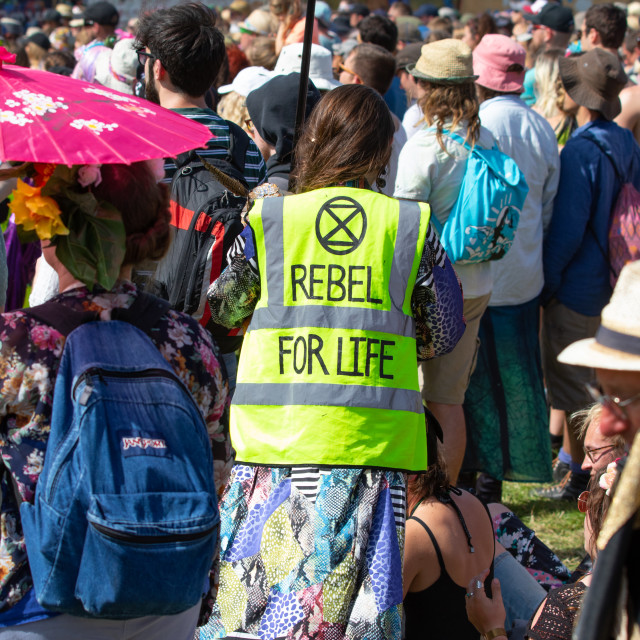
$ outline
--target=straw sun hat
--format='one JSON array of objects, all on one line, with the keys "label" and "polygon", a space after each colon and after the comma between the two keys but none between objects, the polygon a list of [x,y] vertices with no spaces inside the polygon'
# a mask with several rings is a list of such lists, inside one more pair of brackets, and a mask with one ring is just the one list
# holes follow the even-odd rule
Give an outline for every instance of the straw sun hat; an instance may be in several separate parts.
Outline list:
[{"label": "straw sun hat", "polygon": [[626,265],[621,272],[609,304],[603,308],[601,323],[595,337],[575,342],[562,351],[558,357],[559,361],[567,364],[619,371],[640,371],[640,260]]},{"label": "straw sun hat", "polygon": [[406,68],[414,77],[438,84],[455,84],[473,82],[478,76],[473,74],[472,52],[469,46],[457,39],[444,39],[424,45],[421,50],[421,55],[415,65],[410,65]]}]

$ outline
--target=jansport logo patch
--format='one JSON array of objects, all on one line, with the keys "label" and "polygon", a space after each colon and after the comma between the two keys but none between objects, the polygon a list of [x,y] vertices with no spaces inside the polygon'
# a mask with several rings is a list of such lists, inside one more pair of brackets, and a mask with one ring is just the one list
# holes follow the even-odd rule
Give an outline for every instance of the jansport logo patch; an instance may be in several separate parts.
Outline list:
[{"label": "jansport logo patch", "polygon": [[165,440],[157,439],[137,437],[124,437],[122,440],[122,448],[126,451],[127,449],[136,447],[146,449],[150,447],[154,449],[165,449],[167,448]]},{"label": "jansport logo patch", "polygon": [[167,441],[156,433],[142,432],[137,430],[133,431],[124,431],[120,430],[117,434],[120,449],[124,457],[140,455],[153,456],[169,456],[170,453]]}]

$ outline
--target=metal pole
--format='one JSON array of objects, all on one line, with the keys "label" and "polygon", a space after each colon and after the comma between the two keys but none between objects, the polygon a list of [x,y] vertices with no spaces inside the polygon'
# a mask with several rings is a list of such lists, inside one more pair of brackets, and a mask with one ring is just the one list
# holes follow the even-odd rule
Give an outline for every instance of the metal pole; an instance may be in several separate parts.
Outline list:
[{"label": "metal pole", "polygon": [[295,128],[293,145],[292,160],[292,171],[295,164],[295,150],[304,122],[305,115],[311,51],[313,33],[315,8],[315,0],[308,0],[306,11],[304,39],[303,43],[302,64],[300,72],[300,81],[297,104]]}]

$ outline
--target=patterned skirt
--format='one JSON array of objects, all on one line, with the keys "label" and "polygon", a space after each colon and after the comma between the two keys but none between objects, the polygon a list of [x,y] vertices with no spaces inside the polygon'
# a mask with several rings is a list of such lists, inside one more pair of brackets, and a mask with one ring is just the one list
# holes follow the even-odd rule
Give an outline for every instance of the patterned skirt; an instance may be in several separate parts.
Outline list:
[{"label": "patterned skirt", "polygon": [[526,482],[547,482],[551,480],[551,453],[548,426],[548,413],[543,380],[539,341],[539,303],[537,298],[522,305],[487,308],[480,323],[477,363],[465,396],[464,408],[467,427],[467,446],[463,469],[467,471],[481,471],[499,480]]},{"label": "patterned skirt", "polygon": [[392,640],[401,638],[402,597],[402,563],[405,524],[406,476],[401,472],[361,469],[272,468],[236,465],[220,505],[221,517],[220,585],[217,600],[208,623],[199,629],[200,640],[222,637],[301,640],[310,638],[332,640],[353,639]]}]

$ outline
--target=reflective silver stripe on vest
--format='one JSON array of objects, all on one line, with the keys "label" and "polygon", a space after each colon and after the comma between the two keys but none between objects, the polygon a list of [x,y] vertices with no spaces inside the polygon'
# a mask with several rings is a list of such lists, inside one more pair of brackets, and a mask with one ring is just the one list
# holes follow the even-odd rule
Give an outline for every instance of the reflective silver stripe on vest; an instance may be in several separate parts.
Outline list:
[{"label": "reflective silver stripe on vest", "polygon": [[[420,221],[421,211],[418,203],[414,201],[400,200],[398,228],[390,274],[389,291],[392,302],[396,309],[401,310],[403,306],[407,287],[412,268],[420,230]],[[423,248],[419,248],[421,254]]]},{"label": "reflective silver stripe on vest", "polygon": [[423,407],[420,393],[416,391],[384,387],[314,383],[237,383],[233,399],[233,405],[272,405],[276,406],[295,405],[309,405],[387,409],[417,413],[423,413]]},{"label": "reflective silver stripe on vest", "polygon": [[401,312],[414,259],[406,257],[415,255],[419,236],[421,211],[417,202],[403,200],[399,201],[399,223],[390,274],[389,289],[392,305],[399,311],[386,311],[360,307],[309,305],[284,306],[284,269],[283,218],[284,198],[266,198],[263,203],[262,214],[266,260],[268,306],[255,309],[249,330],[309,327],[351,329],[366,326],[368,330],[385,332],[408,337],[415,337],[414,320]]},{"label": "reflective silver stripe on vest", "polygon": [[279,197],[264,198],[262,209],[262,220],[264,235],[268,304],[284,305],[284,230],[283,219],[284,197]]},{"label": "reflective silver stripe on vest", "polygon": [[272,329],[295,329],[303,327],[344,329],[355,329],[366,327],[367,331],[377,331],[411,338],[415,337],[415,324],[414,319],[397,311],[384,311],[366,308],[333,307],[317,305],[291,306],[272,305],[256,309],[252,318],[249,330]]}]

